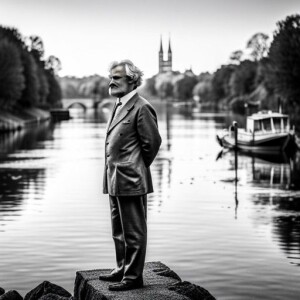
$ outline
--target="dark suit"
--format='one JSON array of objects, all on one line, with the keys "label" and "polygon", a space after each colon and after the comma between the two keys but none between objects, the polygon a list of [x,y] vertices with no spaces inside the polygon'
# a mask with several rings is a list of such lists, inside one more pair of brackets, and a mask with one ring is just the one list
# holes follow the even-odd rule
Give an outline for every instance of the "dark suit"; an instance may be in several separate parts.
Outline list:
[{"label": "dark suit", "polygon": [[109,195],[110,199],[112,226],[112,233],[115,244],[117,267],[112,273],[123,274],[123,280],[126,281],[134,280],[142,276],[146,252],[147,232],[146,218],[147,214],[147,201],[146,194],[153,192],[152,180],[150,170],[150,166],[157,154],[161,143],[161,138],[158,131],[157,119],[155,111],[149,102],[136,93],[124,106],[119,113],[113,120],[108,122],[107,134],[105,144],[105,165],[103,181],[103,192]]}]

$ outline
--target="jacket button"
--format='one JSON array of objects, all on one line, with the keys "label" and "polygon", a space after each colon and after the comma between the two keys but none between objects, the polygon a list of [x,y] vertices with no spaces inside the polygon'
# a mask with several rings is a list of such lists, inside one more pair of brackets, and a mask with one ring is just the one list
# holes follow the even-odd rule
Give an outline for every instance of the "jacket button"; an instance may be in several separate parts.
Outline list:
[{"label": "jacket button", "polygon": [[108,143],[110,142],[106,142],[106,145],[110,144]]},{"label": "jacket button", "polygon": [[111,156],[109,155],[111,154],[107,154],[107,157]]}]

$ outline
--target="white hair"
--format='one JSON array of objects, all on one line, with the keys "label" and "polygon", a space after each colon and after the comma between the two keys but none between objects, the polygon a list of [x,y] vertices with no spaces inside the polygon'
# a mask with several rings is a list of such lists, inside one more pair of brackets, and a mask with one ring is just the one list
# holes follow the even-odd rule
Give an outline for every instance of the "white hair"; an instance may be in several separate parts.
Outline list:
[{"label": "white hair", "polygon": [[113,69],[118,66],[124,66],[125,68],[126,76],[133,80],[135,84],[135,87],[137,87],[141,85],[142,81],[143,72],[137,67],[134,65],[132,61],[125,59],[127,60],[122,60],[118,62],[119,61],[114,61],[110,64],[109,68],[109,72]]}]

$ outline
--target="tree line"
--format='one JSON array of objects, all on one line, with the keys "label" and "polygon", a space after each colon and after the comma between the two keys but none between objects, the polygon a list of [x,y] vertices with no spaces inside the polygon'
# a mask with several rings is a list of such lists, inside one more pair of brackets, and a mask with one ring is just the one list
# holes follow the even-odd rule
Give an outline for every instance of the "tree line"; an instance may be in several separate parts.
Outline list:
[{"label": "tree line", "polygon": [[109,81],[108,77],[104,77],[99,75],[92,75],[81,78],[76,77],[72,76],[65,76],[59,78],[59,82],[62,90],[62,94],[63,98],[84,98],[103,99],[109,97],[108,90]]},{"label": "tree line", "polygon": [[60,107],[62,94],[60,86],[57,79],[57,73],[61,67],[60,60],[54,56],[44,57],[44,45],[42,39],[37,36],[24,37],[17,29],[8,27],[0,26],[0,107],[4,110],[11,110],[34,107],[38,107],[47,109],[53,107]]},{"label": "tree line", "polygon": [[[202,73],[196,76],[192,70],[187,70],[183,73],[177,72],[171,72],[159,74],[147,79],[140,89],[141,94],[149,98],[158,98],[171,101],[188,101],[192,103],[199,102],[204,106],[211,108],[226,109],[230,108],[238,112],[244,112],[246,106],[253,106],[259,109],[278,110],[279,104],[283,111],[290,114],[292,118],[299,120],[300,108],[300,15],[287,16],[285,20],[278,22],[271,41],[265,33],[255,33],[246,44],[244,50],[236,50],[231,53],[228,63],[223,65],[213,73]],[[82,78],[68,77],[60,78],[63,96],[67,98],[76,98],[97,97],[101,99],[108,97],[108,78],[97,75]]]},{"label": "tree line", "polygon": [[147,80],[143,89],[145,93],[151,96],[171,99],[174,101],[189,101],[192,99],[199,101],[204,105],[216,108],[231,108],[237,111],[243,111],[246,106],[256,106],[260,109],[270,109],[277,110],[279,103],[284,111],[298,117],[300,112],[300,15],[293,15],[285,17],[286,19],[277,23],[277,28],[274,32],[272,41],[269,43],[269,37],[263,33],[256,33],[249,40],[244,51],[242,50],[236,50],[230,55],[229,63],[223,65],[213,73],[202,73],[196,77],[190,70],[182,74],[176,72],[159,74]]}]

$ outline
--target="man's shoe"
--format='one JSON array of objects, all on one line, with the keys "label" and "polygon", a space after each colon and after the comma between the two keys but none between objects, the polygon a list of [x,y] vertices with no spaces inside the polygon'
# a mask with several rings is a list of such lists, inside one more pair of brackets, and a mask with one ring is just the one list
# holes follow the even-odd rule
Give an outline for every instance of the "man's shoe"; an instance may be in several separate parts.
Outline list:
[{"label": "man's shoe", "polygon": [[105,281],[111,281],[120,282],[122,279],[123,277],[124,276],[118,273],[114,273],[112,274],[104,274],[99,276],[99,279]]},{"label": "man's shoe", "polygon": [[130,281],[126,282],[127,281],[122,281],[122,282],[109,285],[108,289],[112,291],[123,291],[135,289],[142,288],[143,286],[143,279],[141,278],[134,281]]}]

